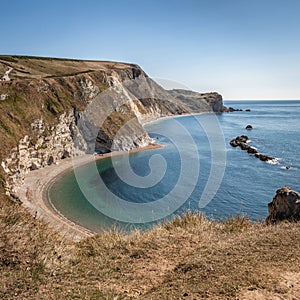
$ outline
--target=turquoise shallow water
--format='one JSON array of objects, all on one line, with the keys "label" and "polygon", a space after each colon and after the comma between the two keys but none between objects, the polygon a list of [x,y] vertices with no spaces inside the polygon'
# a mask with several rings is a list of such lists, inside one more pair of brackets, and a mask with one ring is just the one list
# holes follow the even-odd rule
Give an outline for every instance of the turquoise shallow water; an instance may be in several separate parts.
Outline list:
[{"label": "turquoise shallow water", "polygon": [[[300,142],[299,120],[300,114],[300,101],[241,101],[239,102],[225,102],[225,105],[243,109],[250,108],[251,112],[224,113],[220,115],[209,115],[187,116],[170,119],[165,119],[149,124],[146,128],[150,135],[160,143],[165,145],[165,148],[131,154],[129,156],[103,159],[94,164],[87,165],[65,175],[51,186],[49,196],[54,206],[68,218],[79,224],[97,232],[116,225],[129,230],[132,226],[144,228],[152,225],[152,220],[161,220],[172,214],[180,214],[187,210],[201,211],[211,218],[220,219],[239,214],[247,214],[253,219],[264,219],[267,215],[267,203],[272,200],[276,190],[285,184],[300,192],[300,160],[299,156]],[[228,144],[232,138],[245,133],[251,140],[250,144],[258,148],[259,152],[278,158],[278,164],[270,164],[260,161],[237,148],[233,148]],[[254,128],[251,132],[244,129],[250,123]],[[284,166],[292,166],[288,171]]]}]

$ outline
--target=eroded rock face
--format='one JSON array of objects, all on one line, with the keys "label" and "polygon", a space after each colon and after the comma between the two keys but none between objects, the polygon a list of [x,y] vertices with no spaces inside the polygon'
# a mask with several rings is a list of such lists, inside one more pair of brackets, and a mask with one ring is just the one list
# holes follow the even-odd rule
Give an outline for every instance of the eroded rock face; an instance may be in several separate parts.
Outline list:
[{"label": "eroded rock face", "polygon": [[86,148],[85,143],[80,134],[74,122],[73,112],[69,112],[61,115],[56,126],[49,127],[42,119],[38,119],[31,124],[32,132],[31,136],[27,135],[19,141],[18,146],[12,149],[10,155],[2,162],[2,166],[7,176],[7,189],[11,193],[15,193],[19,186],[22,182],[28,172],[47,166],[54,164],[61,160],[73,155],[75,134],[78,140],[78,148],[85,152]]},{"label": "eroded rock face", "polygon": [[[4,146],[0,152],[1,163],[2,167],[0,171],[6,177],[8,192],[12,192],[19,187],[27,172],[57,163],[61,160],[78,153],[102,153],[121,150],[128,150],[148,145],[152,140],[143,127],[143,123],[165,116],[204,112],[221,112],[225,109],[223,105],[222,96],[217,93],[209,93],[201,94],[196,92],[181,90],[167,91],[153,80],[137,65],[111,62],[64,60],[23,57],[11,57],[10,61],[14,68],[10,75],[12,80],[8,82],[0,82],[0,97],[5,105],[5,110],[0,121],[1,125],[5,130],[0,131],[0,136]],[[10,109],[10,103],[21,106],[20,109]],[[0,57],[0,66],[6,66],[6,62]],[[13,132],[15,139],[10,138]],[[20,73],[21,69],[26,71]]]},{"label": "eroded rock face", "polygon": [[272,201],[268,205],[269,216],[267,217],[266,222],[268,224],[272,224],[280,222],[285,220],[289,221],[296,222],[300,220],[300,194],[290,188],[290,187],[286,186],[277,190],[275,196]]}]

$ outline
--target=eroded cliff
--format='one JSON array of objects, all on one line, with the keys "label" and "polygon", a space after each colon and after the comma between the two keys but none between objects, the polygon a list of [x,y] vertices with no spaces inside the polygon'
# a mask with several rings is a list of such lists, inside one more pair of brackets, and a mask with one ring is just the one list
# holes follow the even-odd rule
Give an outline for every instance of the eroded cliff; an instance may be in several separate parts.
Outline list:
[{"label": "eroded cliff", "polygon": [[195,92],[180,90],[167,91],[150,78],[139,66],[132,64],[97,61],[88,61],[31,57],[9,56],[0,56],[0,72],[3,76],[0,82],[0,137],[2,142],[1,155],[2,169],[7,185],[7,189],[13,192],[23,180],[27,172],[55,163],[64,158],[81,153],[103,153],[115,150],[127,150],[148,145],[152,141],[143,127],[143,123],[165,116],[214,111],[222,113],[223,107],[222,97],[216,93],[199,94]]}]

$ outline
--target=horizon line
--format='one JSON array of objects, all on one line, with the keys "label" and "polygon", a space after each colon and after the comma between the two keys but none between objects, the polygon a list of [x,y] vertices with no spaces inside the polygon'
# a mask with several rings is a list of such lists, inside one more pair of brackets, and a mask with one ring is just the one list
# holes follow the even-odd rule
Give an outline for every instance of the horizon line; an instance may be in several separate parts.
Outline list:
[{"label": "horizon line", "polygon": [[280,98],[274,99],[269,98],[265,99],[258,99],[260,98],[254,99],[249,99],[243,98],[245,99],[223,99],[223,101],[300,101],[300,99],[278,99]]}]

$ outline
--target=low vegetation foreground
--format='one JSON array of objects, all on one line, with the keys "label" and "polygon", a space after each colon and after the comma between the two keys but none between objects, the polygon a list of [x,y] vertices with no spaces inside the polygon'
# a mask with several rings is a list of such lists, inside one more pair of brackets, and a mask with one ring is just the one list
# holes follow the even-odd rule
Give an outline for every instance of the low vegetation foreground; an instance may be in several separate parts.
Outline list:
[{"label": "low vegetation foreground", "polygon": [[[1,147],[0,152],[1,165],[0,172],[0,299],[226,299],[300,299],[300,224],[291,222],[300,219],[293,216],[278,214],[277,208],[281,206],[280,199],[292,201],[298,209],[298,195],[286,189],[277,191],[277,198],[269,205],[270,217],[267,225],[263,222],[252,222],[243,217],[237,217],[220,222],[209,220],[202,215],[188,213],[182,217],[176,217],[170,222],[156,227],[146,232],[133,232],[128,235],[117,230],[83,239],[76,243],[50,229],[47,223],[34,214],[30,214],[17,198],[15,191],[22,183],[26,174],[32,170],[40,169],[72,155],[74,140],[79,141],[85,128],[80,126],[79,116],[85,116],[84,110],[89,104],[100,100],[95,112],[103,113],[104,101],[110,107],[110,94],[103,100],[99,94],[110,88],[113,96],[113,86],[127,81],[134,83],[129,86],[132,96],[128,104],[121,101],[102,126],[100,137],[99,153],[110,152],[114,135],[123,124],[132,119],[136,121],[134,129],[139,131],[142,137],[136,145],[132,135],[119,150],[140,146],[150,141],[142,123],[163,116],[172,116],[194,112],[213,111],[219,113],[227,111],[222,102],[222,96],[216,93],[198,93],[180,90],[166,91],[149,78],[137,65],[121,63],[67,60],[43,58],[0,56],[1,83],[0,130]],[[145,86],[161,97],[159,102],[154,95],[140,98]],[[88,152],[90,146],[82,141],[82,150]],[[125,97],[128,93],[122,88],[119,92]]]},{"label": "low vegetation foreground", "polygon": [[253,223],[241,216],[218,223],[207,219],[201,215],[186,214],[182,219],[178,217],[169,223],[157,227],[147,232],[135,232],[129,235],[118,232],[111,232],[83,240],[79,243],[71,242],[49,230],[30,215],[25,214],[18,204],[2,203],[0,224],[1,228],[0,253],[1,276],[0,285],[0,298],[6,299],[171,299],[299,299],[300,259],[298,254],[300,250],[300,225],[296,223],[282,223],[278,225],[268,226],[263,223]]}]

